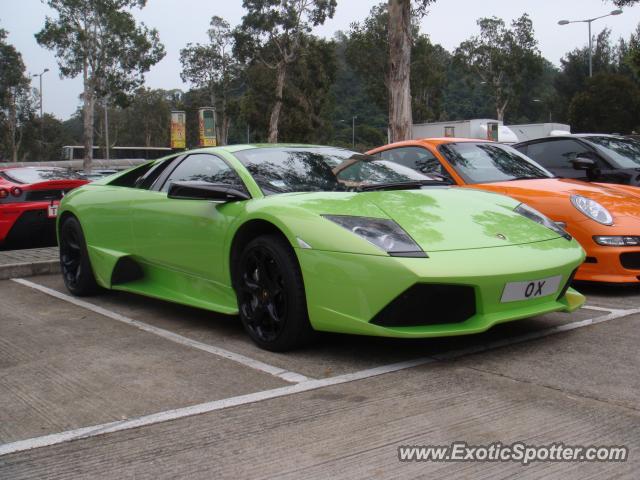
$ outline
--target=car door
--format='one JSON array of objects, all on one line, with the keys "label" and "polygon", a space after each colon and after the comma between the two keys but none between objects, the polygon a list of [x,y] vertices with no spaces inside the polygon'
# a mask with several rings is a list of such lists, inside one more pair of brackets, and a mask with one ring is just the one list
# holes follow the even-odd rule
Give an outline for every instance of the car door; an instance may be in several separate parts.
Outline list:
[{"label": "car door", "polygon": [[173,182],[184,181],[192,181],[228,184],[245,191],[245,186],[236,172],[220,157],[207,153],[193,153],[177,159],[172,166],[160,175],[138,200],[133,210],[132,221],[137,254],[148,263],[164,269],[177,271],[217,282],[222,281],[223,262],[228,262],[224,255],[225,239],[229,226],[242,210],[244,202],[222,203],[204,200],[168,199],[168,190]]},{"label": "car door", "polygon": [[581,170],[575,169],[571,161],[579,156],[592,159],[596,162],[596,166],[601,173],[610,170],[610,165],[599,155],[591,148],[578,140],[565,138],[557,138],[528,144],[524,147],[520,147],[517,149],[549,170],[557,176],[565,178],[572,178],[584,180],[589,180],[589,176],[586,170]]}]

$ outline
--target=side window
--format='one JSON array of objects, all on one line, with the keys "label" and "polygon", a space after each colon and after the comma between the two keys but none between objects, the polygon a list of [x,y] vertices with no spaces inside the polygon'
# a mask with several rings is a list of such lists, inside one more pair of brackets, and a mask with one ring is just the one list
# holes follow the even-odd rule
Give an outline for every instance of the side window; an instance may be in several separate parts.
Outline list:
[{"label": "side window", "polygon": [[175,158],[172,158],[156,164],[152,166],[145,175],[138,178],[135,183],[135,188],[144,189],[146,190],[151,188],[160,175],[168,168]]},{"label": "side window", "polygon": [[589,149],[576,141],[567,139],[528,144],[527,155],[545,167],[550,168],[574,168],[570,162],[579,155],[583,155],[597,160]]},{"label": "side window", "polygon": [[430,173],[436,173],[446,177],[452,180],[451,176],[436,157],[427,149],[420,147],[402,147],[381,152],[381,159],[391,161],[426,174]]},{"label": "side window", "polygon": [[221,183],[244,188],[243,182],[235,171],[221,159],[211,154],[192,154],[183,160],[170,174],[163,185],[161,191],[166,192],[169,190],[171,183],[182,181],[192,181],[212,183]]}]

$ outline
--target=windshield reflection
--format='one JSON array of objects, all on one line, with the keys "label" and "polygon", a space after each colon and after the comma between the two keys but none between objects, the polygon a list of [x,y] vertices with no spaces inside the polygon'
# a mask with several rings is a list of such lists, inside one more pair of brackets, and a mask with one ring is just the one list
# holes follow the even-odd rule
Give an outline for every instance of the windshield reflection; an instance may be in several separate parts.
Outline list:
[{"label": "windshield reflection", "polygon": [[70,169],[55,167],[18,167],[2,170],[1,175],[11,181],[22,184],[30,184],[55,180],[70,180],[85,179],[84,176]]},{"label": "windshield reflection", "polygon": [[596,136],[590,136],[586,139],[592,143],[600,150],[611,157],[621,168],[636,168],[640,167],[640,142],[632,139],[625,139],[616,137]]},{"label": "windshield reflection", "polygon": [[339,148],[327,147],[296,148],[291,147],[267,147],[241,151],[234,154],[251,174],[265,195],[294,192],[341,191],[357,191],[362,188],[378,185],[382,186],[412,182],[432,183],[438,181],[431,177],[402,166],[370,156]]},{"label": "windshield reflection", "polygon": [[505,145],[486,143],[461,142],[441,145],[439,149],[452,166],[467,184],[488,183],[514,180],[519,179],[536,179],[554,177],[551,173],[514,149]]}]

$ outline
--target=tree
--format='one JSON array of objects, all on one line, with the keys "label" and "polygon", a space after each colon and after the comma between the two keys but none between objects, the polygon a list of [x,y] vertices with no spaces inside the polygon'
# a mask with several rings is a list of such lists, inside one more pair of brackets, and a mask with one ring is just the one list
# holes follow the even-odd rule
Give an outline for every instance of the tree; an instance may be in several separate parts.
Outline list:
[{"label": "tree", "polygon": [[278,128],[283,102],[283,94],[288,72],[292,64],[297,61],[301,52],[304,48],[304,40],[313,27],[323,24],[327,18],[333,18],[337,0],[243,0],[243,7],[248,11],[242,20],[242,25],[235,31],[236,43],[235,53],[242,59],[260,63],[275,73],[274,100],[270,115],[268,141],[274,144],[278,139]]},{"label": "tree", "polygon": [[543,60],[538,49],[531,20],[526,13],[511,23],[511,28],[507,28],[504,21],[496,17],[479,19],[477,23],[480,27],[480,35],[471,38],[462,43],[455,52],[457,60],[461,62],[475,74],[480,82],[484,82],[492,91],[497,119],[503,121],[506,111],[512,101],[523,93],[527,82],[541,75],[543,66]]},{"label": "tree", "polygon": [[412,51],[411,74],[412,113],[415,123],[421,123],[439,120],[444,112],[444,94],[447,83],[447,74],[450,61],[450,54],[440,45],[433,45],[427,35],[419,35],[414,42]]},{"label": "tree", "polygon": [[413,9],[411,0],[388,0],[389,64],[389,129],[392,142],[409,139],[411,135],[411,128],[413,123],[410,79],[411,65],[411,49],[413,44],[412,25],[412,18],[424,16],[428,5],[436,0],[417,0]]},{"label": "tree", "polygon": [[630,133],[640,125],[640,88],[631,80],[624,76],[617,74],[598,73],[588,80],[585,90],[575,95],[570,105],[569,114],[573,132],[596,132],[625,134]]},{"label": "tree", "polygon": [[[346,51],[347,58],[350,65],[362,78],[365,91],[376,105],[386,109],[391,115],[391,63],[389,59],[389,17],[387,4],[383,3],[372,8],[368,17],[361,22],[353,23],[350,28]],[[418,17],[414,14],[411,19],[411,61],[409,65],[411,112],[412,116],[409,122],[409,128],[416,116],[422,122],[440,117],[442,110],[442,96],[446,80],[446,74],[450,58],[449,53],[439,45],[433,45],[427,36],[419,33]]]},{"label": "tree", "polygon": [[[588,64],[589,52],[588,47],[584,46],[570,51],[560,60],[561,68],[560,74],[556,78],[554,84],[558,94],[560,114],[561,118],[568,118],[570,104],[574,96],[585,89],[589,78]],[[596,36],[592,58],[594,73],[620,73],[620,53],[610,39],[610,29],[604,29]]]},{"label": "tree", "polygon": [[25,66],[20,53],[11,45],[6,42],[7,32],[0,28],[0,120],[2,124],[4,155],[9,156],[12,162],[18,161],[24,136],[25,129],[28,123],[33,120],[34,112],[34,101],[30,87],[30,80],[25,74]]},{"label": "tree", "polygon": [[387,110],[389,106],[390,71],[389,52],[389,22],[387,5],[383,3],[372,8],[368,16],[361,22],[352,23],[348,34],[345,53],[348,65],[362,78],[364,91],[376,105]]},{"label": "tree", "polygon": [[613,0],[614,5],[618,6],[619,7],[623,7],[632,6],[639,2],[640,0]]},{"label": "tree", "polygon": [[621,60],[636,78],[640,78],[640,23],[633,34],[632,33],[628,42],[621,40],[620,45],[620,54]]},{"label": "tree", "polygon": [[165,53],[156,30],[147,28],[144,24],[137,25],[130,11],[133,7],[143,8],[147,0],[46,0],[47,5],[57,12],[57,18],[47,17],[43,29],[35,35],[40,45],[56,52],[61,75],[67,77],[83,76],[84,144],[85,148],[84,169],[90,172],[92,160],[95,99],[124,92],[129,92],[143,83],[145,73],[155,64],[163,58]]},{"label": "tree", "polygon": [[139,88],[133,95],[128,106],[122,112],[122,131],[119,136],[120,144],[136,146],[141,145],[148,147],[161,147],[169,145],[169,133],[168,126],[170,122],[171,105],[170,98],[170,92],[160,89]]},{"label": "tree", "polygon": [[225,146],[228,141],[228,134],[231,120],[229,115],[228,106],[230,99],[232,84],[237,81],[240,69],[239,63],[232,54],[234,43],[234,36],[228,22],[217,16],[213,16],[208,30],[209,44],[205,45],[195,44],[188,44],[180,53],[180,59],[182,66],[181,77],[183,81],[191,83],[198,88],[205,88],[209,92],[211,104],[215,109],[217,135],[218,143]]}]

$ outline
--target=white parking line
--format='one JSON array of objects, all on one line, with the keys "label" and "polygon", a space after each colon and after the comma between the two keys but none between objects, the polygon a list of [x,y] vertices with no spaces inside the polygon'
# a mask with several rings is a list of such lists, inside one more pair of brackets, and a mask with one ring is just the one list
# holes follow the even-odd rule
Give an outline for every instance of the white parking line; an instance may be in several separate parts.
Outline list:
[{"label": "white parking line", "polygon": [[200,342],[164,329],[135,320],[82,300],[62,293],[55,290],[24,279],[12,279],[13,281],[22,285],[39,291],[51,296],[68,302],[114,320],[121,322],[180,344],[213,354],[262,372],[270,374],[291,383],[298,383],[310,380],[309,377],[274,366],[265,363],[234,352]]},{"label": "white parking line", "polygon": [[112,422],[24,440],[0,445],[0,456],[32,449],[64,443],[75,440],[97,436],[183,418],[191,416],[295,394],[317,389],[360,380],[444,360],[448,360],[518,343],[609,321],[630,315],[640,313],[640,308],[615,312],[596,318],[583,320],[541,330],[499,341],[491,342],[473,347],[450,351],[445,353],[387,365],[324,379],[309,380],[288,386],[229,398],[143,416],[127,420]]},{"label": "white parking line", "polygon": [[588,305],[584,305],[584,306],[580,308],[587,309],[598,311],[617,312],[621,312],[626,310],[623,309],[619,309],[608,307],[604,307]]}]

